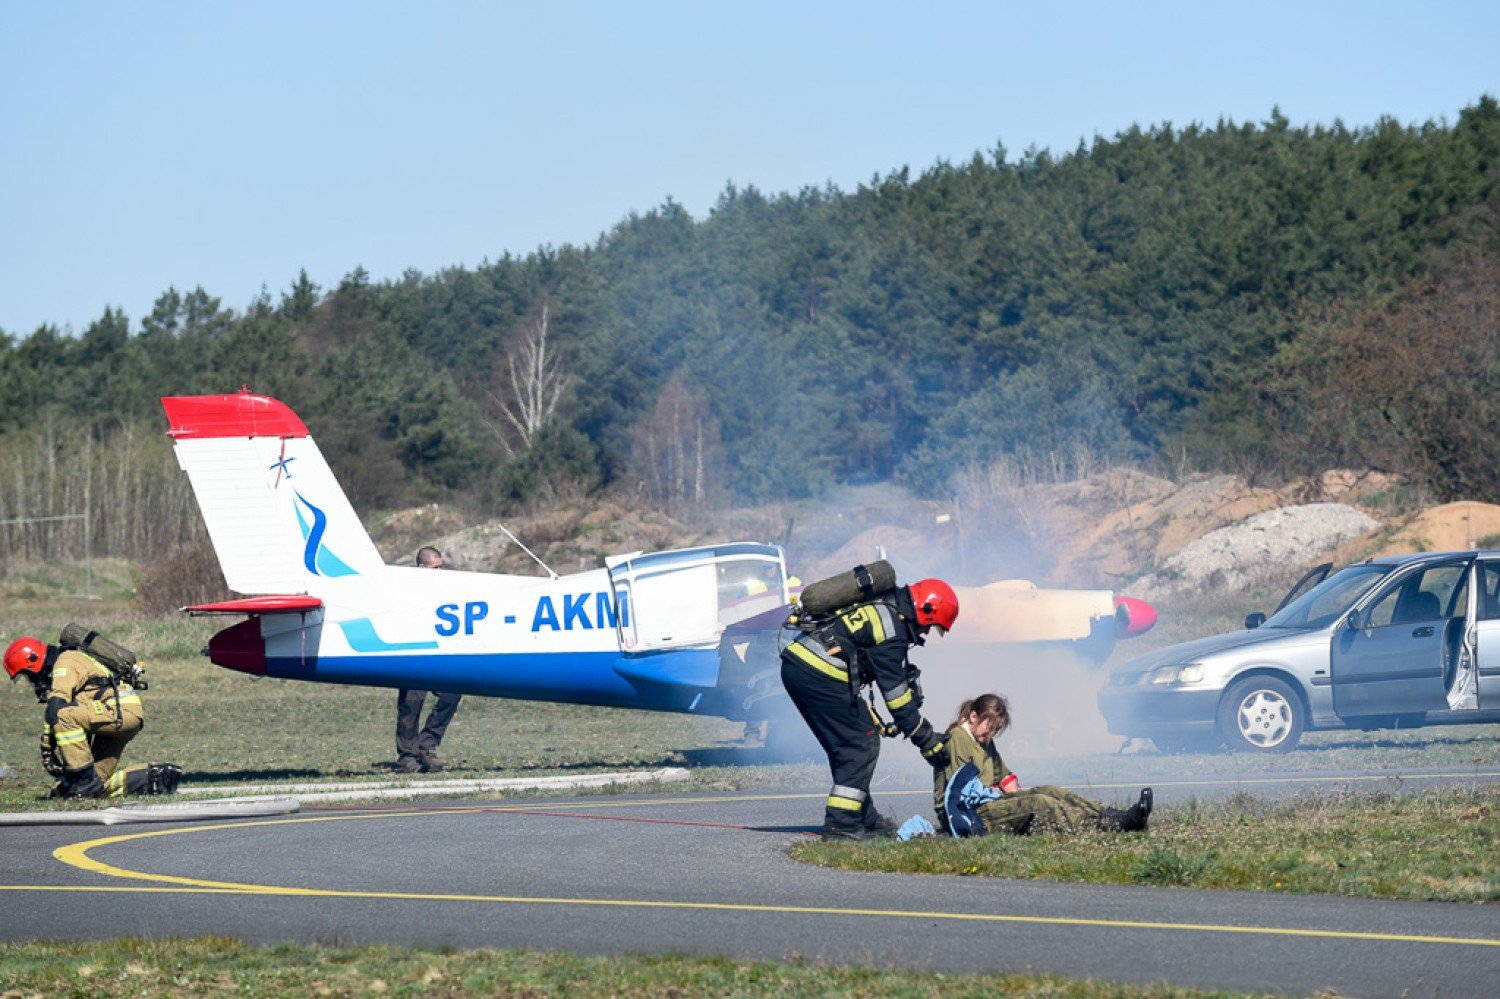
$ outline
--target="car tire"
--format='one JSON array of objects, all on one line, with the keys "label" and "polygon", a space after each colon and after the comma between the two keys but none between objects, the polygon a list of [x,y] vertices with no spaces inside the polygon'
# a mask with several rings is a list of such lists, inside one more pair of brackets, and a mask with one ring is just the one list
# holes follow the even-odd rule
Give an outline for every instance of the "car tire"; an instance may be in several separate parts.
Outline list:
[{"label": "car tire", "polygon": [[1238,681],[1229,687],[1220,703],[1217,716],[1218,732],[1232,752],[1271,753],[1288,752],[1297,745],[1306,726],[1306,715],[1302,700],[1288,683],[1273,676],[1253,676]]}]

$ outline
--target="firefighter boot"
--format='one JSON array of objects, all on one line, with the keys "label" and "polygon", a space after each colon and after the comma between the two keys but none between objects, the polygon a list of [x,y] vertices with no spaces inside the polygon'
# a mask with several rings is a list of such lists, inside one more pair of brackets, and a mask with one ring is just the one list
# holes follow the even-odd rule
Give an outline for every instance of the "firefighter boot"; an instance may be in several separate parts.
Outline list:
[{"label": "firefighter boot", "polygon": [[75,770],[65,770],[60,785],[62,798],[102,798],[105,794],[105,785],[98,775],[92,763],[85,767]]},{"label": "firefighter boot", "polygon": [[893,838],[900,827],[896,822],[871,808],[865,818],[863,829],[868,835],[879,838]]},{"label": "firefighter boot", "polygon": [[176,765],[168,763],[154,763],[149,765],[148,772],[148,788],[145,793],[150,794],[175,794],[183,774],[181,768]]},{"label": "firefighter boot", "polygon": [[421,771],[425,773],[438,773],[444,771],[444,764],[434,750],[420,750],[418,759]]},{"label": "firefighter boot", "polygon": [[169,794],[175,793],[181,778],[181,768],[173,764],[152,763],[147,765],[131,767],[122,774],[117,772],[116,778],[123,777],[123,785],[118,793],[134,796],[143,796]]}]

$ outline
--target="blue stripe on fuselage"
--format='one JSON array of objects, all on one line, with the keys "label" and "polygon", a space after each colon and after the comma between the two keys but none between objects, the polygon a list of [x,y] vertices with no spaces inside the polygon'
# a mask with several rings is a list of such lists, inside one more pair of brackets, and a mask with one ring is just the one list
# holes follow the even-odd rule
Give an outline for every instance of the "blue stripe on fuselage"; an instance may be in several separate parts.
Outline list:
[{"label": "blue stripe on fuselage", "polygon": [[[717,684],[718,652],[711,648],[678,650],[630,657],[616,652],[470,654],[431,654],[322,656],[308,663],[292,658],[267,658],[266,675],[278,678],[353,685],[427,689],[466,694],[671,711],[687,711],[697,695]],[[652,683],[638,686],[621,676],[616,667],[639,673],[647,663],[660,668],[648,669]]]}]

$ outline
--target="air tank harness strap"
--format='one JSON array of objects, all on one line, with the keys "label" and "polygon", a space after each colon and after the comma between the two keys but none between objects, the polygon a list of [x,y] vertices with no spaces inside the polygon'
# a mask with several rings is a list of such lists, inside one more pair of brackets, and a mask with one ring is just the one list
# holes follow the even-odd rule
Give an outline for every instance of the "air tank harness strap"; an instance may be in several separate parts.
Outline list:
[{"label": "air tank harness strap", "polygon": [[[109,699],[113,701],[116,726],[123,724],[123,714],[119,688],[117,679],[111,671],[107,676],[92,678],[85,683],[81,689],[90,689],[101,692],[106,688],[110,689]],[[101,700],[101,697],[96,696],[95,701]]]}]

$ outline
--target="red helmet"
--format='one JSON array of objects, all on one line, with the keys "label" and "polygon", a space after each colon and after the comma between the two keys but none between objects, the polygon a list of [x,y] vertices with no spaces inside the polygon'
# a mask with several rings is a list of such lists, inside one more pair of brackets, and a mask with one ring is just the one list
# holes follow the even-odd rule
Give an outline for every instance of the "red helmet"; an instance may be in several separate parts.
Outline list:
[{"label": "red helmet", "polygon": [[917,624],[924,627],[937,627],[942,635],[951,629],[959,614],[959,605],[956,593],[949,584],[940,579],[930,578],[911,583],[908,588],[915,608]]},{"label": "red helmet", "polygon": [[7,648],[4,654],[4,666],[13,681],[23,672],[40,672],[46,655],[47,645],[34,637],[22,637],[12,642]]}]

